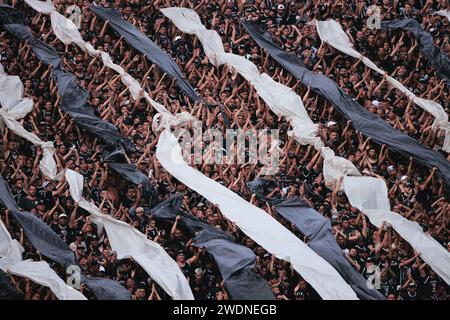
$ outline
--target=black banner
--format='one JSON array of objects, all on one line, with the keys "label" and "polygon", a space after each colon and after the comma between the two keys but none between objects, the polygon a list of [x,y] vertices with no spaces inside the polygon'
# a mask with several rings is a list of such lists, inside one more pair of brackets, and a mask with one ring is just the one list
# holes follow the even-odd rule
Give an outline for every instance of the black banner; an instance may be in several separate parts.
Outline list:
[{"label": "black banner", "polygon": [[[101,119],[94,115],[94,109],[87,102],[89,95],[87,91],[78,85],[76,78],[73,74],[63,71],[60,57],[55,49],[39,39],[35,38],[27,26],[20,24],[8,24],[3,26],[17,38],[28,43],[37,57],[43,62],[52,66],[52,73],[58,84],[58,92],[61,97],[61,109],[69,114],[79,126],[95,136],[105,143],[104,148],[114,149],[119,148],[123,148],[131,151],[135,150],[135,146],[129,138],[122,136],[116,127],[110,123]],[[120,163],[111,163],[111,167],[120,174],[127,180],[138,184],[142,184],[148,196],[152,196],[152,193],[155,189],[147,177],[138,170],[136,166]],[[2,16],[6,16],[12,12],[19,12],[17,11],[6,10],[2,5],[0,12]],[[16,15],[9,20],[17,21]]]},{"label": "black banner", "polygon": [[[30,212],[20,211],[5,180],[0,175],[0,200],[10,211],[12,215],[17,222],[23,229],[28,239],[39,252],[44,256],[66,267],[77,264],[74,253],[69,247],[50,227],[37,217]],[[81,273],[81,282],[85,284],[95,295],[100,300],[127,300],[131,299],[131,294],[122,286],[119,283],[112,280],[92,277],[88,277]]]},{"label": "black banner", "polygon": [[307,245],[334,267],[342,277],[352,288],[360,299],[365,300],[382,300],[386,298],[375,289],[370,289],[365,278],[361,274],[357,272],[344,255],[333,234],[330,221],[298,198],[291,198],[276,206],[275,207],[278,213],[284,218],[294,225],[303,234],[307,237]]},{"label": "black banner", "polygon": [[421,144],[416,140],[390,126],[385,120],[370,112],[349,96],[331,79],[321,74],[317,74],[307,69],[301,60],[294,54],[285,52],[273,43],[269,34],[259,25],[251,23],[247,21],[240,20],[247,31],[260,47],[267,49],[272,58],[273,58],[299,80],[303,85],[310,86],[313,91],[321,95],[325,98],[346,118],[352,120],[352,126],[366,136],[371,137],[373,141],[379,144],[385,144],[389,149],[406,157],[411,157],[419,163],[429,168],[437,167],[439,173],[444,179],[446,185],[450,188],[450,163],[442,154]]},{"label": "black banner", "polygon": [[450,58],[438,47],[434,44],[432,36],[423,29],[417,20],[413,19],[407,19],[401,20],[395,19],[397,20],[383,21],[381,23],[381,30],[392,29],[400,29],[411,32],[417,41],[421,51],[430,63],[434,65],[437,69],[439,74],[446,79],[446,83],[450,88]]},{"label": "black banner", "polygon": [[181,71],[178,66],[171,57],[167,55],[164,51],[133,25],[122,18],[119,12],[114,9],[91,5],[90,10],[103,20],[107,20],[109,24],[119,35],[123,36],[127,43],[132,47],[143,54],[145,54],[147,59],[156,65],[166,73],[173,79],[175,79],[177,84],[185,94],[189,96],[192,100],[196,101],[201,99],[189,82],[184,78]]},{"label": "black banner", "polygon": [[234,237],[203,222],[191,215],[185,213],[181,210],[182,194],[178,194],[162,202],[154,208],[146,210],[146,214],[160,220],[165,220],[171,222],[175,220],[176,216],[181,215],[180,227],[192,236],[194,236],[194,244],[198,247],[204,247],[214,258],[217,264],[225,284],[226,288],[230,295],[235,300],[273,300],[274,296],[266,281],[259,276],[254,269],[255,265],[255,254],[248,248],[235,242]]}]

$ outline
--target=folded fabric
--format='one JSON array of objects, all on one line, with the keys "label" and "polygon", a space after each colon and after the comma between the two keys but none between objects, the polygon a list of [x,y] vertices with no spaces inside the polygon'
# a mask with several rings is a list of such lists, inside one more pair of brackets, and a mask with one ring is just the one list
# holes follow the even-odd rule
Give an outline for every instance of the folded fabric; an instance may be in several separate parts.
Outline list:
[{"label": "folded fabric", "polygon": [[[51,290],[59,300],[86,300],[86,298],[79,292],[65,283],[50,267],[47,262],[43,261],[22,260],[22,253],[24,249],[17,241],[12,239],[2,221],[0,219],[0,268],[6,272],[19,276],[28,278],[37,283],[50,288]],[[10,295],[14,295],[16,292],[11,292],[11,288],[6,287],[9,283],[5,283],[4,286],[6,286],[3,290],[0,286],[0,300],[5,293],[1,292],[2,291],[7,289]],[[1,278],[3,278],[2,272],[0,272]]]},{"label": "folded fabric", "polygon": [[111,216],[103,214],[99,208],[82,197],[83,183],[83,176],[72,170],[66,168],[65,175],[71,196],[75,202],[79,203],[79,206],[91,214],[92,221],[103,226],[105,229],[112,248],[117,254],[118,259],[133,258],[149,275],[154,280],[173,298],[177,300],[193,300],[193,295],[187,280],[176,263],[166,252],[160,245],[147,239],[147,237],[132,226]]},{"label": "folded fabric", "polygon": [[235,224],[248,236],[277,258],[290,262],[292,266],[306,281],[310,283],[323,299],[347,299],[352,300],[357,299],[355,293],[331,265],[313,251],[292,233],[266,212],[246,201],[233,192],[189,166],[183,159],[180,147],[175,136],[167,129],[161,133],[157,147],[156,156],[161,165],[174,177],[191,189],[202,195],[211,203],[218,205],[223,215]]},{"label": "folded fabric", "polygon": [[39,137],[32,133],[25,130],[21,124],[17,120],[26,116],[33,108],[33,99],[23,98],[23,84],[19,77],[15,76],[10,76],[4,73],[3,66],[0,66],[0,127],[3,131],[4,125],[5,125],[15,134],[25,139],[43,150],[43,156],[39,163],[39,167],[42,173],[49,178],[53,178],[57,173],[56,163],[53,157],[55,149],[51,141],[46,142],[42,141]]}]

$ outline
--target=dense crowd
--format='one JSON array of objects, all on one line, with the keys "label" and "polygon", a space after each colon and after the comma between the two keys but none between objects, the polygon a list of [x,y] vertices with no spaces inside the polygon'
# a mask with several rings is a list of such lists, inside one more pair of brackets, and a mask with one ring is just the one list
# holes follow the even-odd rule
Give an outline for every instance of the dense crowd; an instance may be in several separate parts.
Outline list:
[{"label": "dense crowd", "polygon": [[[84,40],[105,51],[132,76],[140,81],[143,88],[157,101],[174,113],[188,111],[203,123],[204,128],[226,129],[221,110],[225,111],[232,128],[251,129],[275,128],[280,130],[281,152],[279,173],[264,178],[274,181],[275,186],[267,196],[279,198],[301,197],[331,221],[337,242],[352,265],[367,279],[372,273],[372,264],[381,269],[380,292],[391,300],[448,299],[450,289],[407,243],[387,223],[378,229],[371,225],[365,215],[351,206],[343,192],[326,185],[322,173],[322,157],[313,147],[299,145],[293,137],[288,136],[289,124],[271,112],[249,83],[223,66],[217,68],[210,64],[197,38],[180,32],[158,9],[171,6],[189,6],[198,13],[204,25],[220,33],[226,51],[245,56],[274,79],[294,89],[302,98],[312,120],[320,124],[319,133],[325,143],[339,155],[350,159],[362,173],[385,179],[393,211],[415,222],[450,251],[449,225],[450,209],[448,194],[435,169],[429,170],[373,142],[359,133],[322,97],[312,92],[281,67],[256,45],[239,22],[241,17],[265,24],[277,44],[287,51],[297,53],[310,69],[334,79],[343,90],[371,112],[385,119],[390,125],[449,157],[441,148],[443,140],[431,129],[433,118],[360,62],[321,43],[311,20],[337,19],[357,50],[383,68],[417,95],[440,103],[448,114],[449,102],[448,87],[419,51],[417,42],[409,33],[367,29],[367,6],[377,4],[381,9],[382,19],[416,18],[446,54],[450,54],[449,20],[432,13],[449,7],[447,0],[433,1],[340,1],[228,0],[192,1],[136,0],[94,1],[95,4],[118,8],[126,20],[134,24],[176,61],[188,81],[204,99],[207,104],[191,102],[171,79],[132,48],[89,9],[90,1],[54,0],[57,10],[68,16],[80,11],[79,29]],[[196,299],[230,299],[213,258],[202,248],[195,247],[189,237],[178,226],[178,217],[173,225],[158,221],[144,213],[150,202],[141,185],[133,185],[125,181],[101,162],[102,143],[80,128],[60,108],[60,98],[49,67],[39,62],[28,46],[2,29],[0,40],[1,62],[7,74],[20,76],[24,84],[26,96],[34,100],[33,111],[21,122],[26,129],[35,133],[44,141],[54,140],[58,169],[71,168],[85,177],[84,195],[95,202],[103,212],[132,225],[161,246],[173,257],[188,279]],[[256,256],[255,269],[268,283],[277,299],[307,300],[319,298],[312,287],[284,261],[275,258],[223,217],[217,207],[170,176],[158,162],[155,153],[159,133],[152,130],[152,119],[156,112],[141,96],[134,100],[117,75],[96,58],[91,58],[74,45],[64,45],[53,34],[48,16],[38,14],[22,1],[3,1],[25,12],[35,35],[56,48],[63,59],[65,69],[75,74],[79,84],[90,93],[90,103],[101,118],[113,124],[136,144],[136,153],[127,152],[128,161],[135,164],[157,186],[159,202],[176,193],[184,193],[182,211],[231,234],[239,242],[253,250]],[[20,207],[39,217],[67,242],[75,254],[80,266],[87,274],[114,279],[124,285],[137,300],[168,299],[167,294],[131,259],[118,260],[104,231],[99,233],[96,226],[70,197],[67,184],[50,181],[37,168],[43,151],[6,130],[1,134],[0,173],[7,181]],[[261,165],[211,164],[193,165],[207,176],[221,183],[282,222],[303,240],[303,236],[277,215],[273,206],[251,192],[246,184],[259,176]],[[12,235],[25,247],[24,258],[45,259],[33,247],[7,210],[1,209],[0,214]],[[22,278],[10,276],[11,282],[30,299],[56,299],[50,290]],[[55,263],[49,263],[65,279],[65,270]],[[84,287],[83,294],[93,297]]]}]

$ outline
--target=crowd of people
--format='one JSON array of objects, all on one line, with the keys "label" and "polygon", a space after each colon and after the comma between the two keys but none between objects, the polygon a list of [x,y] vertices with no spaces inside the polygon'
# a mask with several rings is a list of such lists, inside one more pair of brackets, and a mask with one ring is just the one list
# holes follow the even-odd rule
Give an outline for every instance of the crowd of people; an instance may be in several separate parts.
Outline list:
[{"label": "crowd of people", "polygon": [[[296,53],[310,69],[334,79],[343,90],[371,112],[385,119],[390,125],[449,157],[441,148],[443,140],[432,129],[432,117],[359,61],[321,43],[312,20],[335,19],[340,23],[357,50],[383,68],[417,95],[440,103],[449,112],[449,88],[419,50],[417,41],[407,32],[370,30],[366,24],[368,5],[380,6],[382,19],[415,18],[434,38],[435,44],[450,56],[449,21],[433,12],[449,8],[447,0],[371,1],[200,0],[137,0],[93,1],[98,5],[117,8],[127,21],[135,25],[176,61],[186,78],[205,102],[193,103],[161,70],[132,48],[104,22],[89,10],[90,1],[68,0],[53,0],[56,9],[67,16],[80,11],[79,29],[83,39],[106,52],[143,86],[151,96],[174,114],[186,110],[203,123],[204,128],[226,129],[222,109],[235,129],[279,129],[281,145],[280,167],[277,174],[265,177],[276,185],[267,196],[279,198],[300,197],[331,221],[337,242],[354,268],[368,279],[374,264],[382,270],[379,291],[389,300],[448,299],[450,288],[421,258],[421,252],[417,252],[387,224],[377,230],[362,213],[350,205],[344,193],[325,184],[322,172],[323,159],[313,147],[300,145],[289,133],[289,123],[272,113],[249,83],[224,66],[217,68],[210,64],[197,38],[181,33],[158,9],[173,6],[193,7],[207,28],[216,30],[222,38],[225,50],[244,56],[277,81],[295,90],[301,97],[312,121],[320,123],[318,134],[335,153],[352,161],[362,173],[384,179],[388,188],[392,210],[417,223],[450,252],[450,207],[447,190],[435,169],[429,170],[360,134],[322,97],[304,86],[259,48],[240,24],[241,17],[265,24],[277,44],[287,51]],[[222,300],[230,299],[214,260],[205,249],[194,246],[192,240],[178,225],[178,217],[173,224],[163,223],[144,213],[151,203],[141,185],[131,185],[101,162],[102,142],[83,130],[62,110],[51,68],[40,62],[27,45],[2,29],[0,40],[1,62],[7,75],[19,75],[24,84],[25,96],[34,100],[33,111],[21,121],[22,125],[45,141],[55,141],[57,169],[71,168],[85,177],[84,195],[96,203],[102,212],[128,223],[162,246],[173,258],[187,277],[196,299]],[[276,299],[293,300],[319,299],[318,293],[286,262],[275,258],[222,216],[218,207],[170,176],[159,163],[155,155],[159,133],[151,129],[156,110],[141,96],[134,100],[115,73],[74,45],[65,45],[53,35],[49,17],[38,13],[22,1],[2,1],[23,11],[35,35],[58,50],[65,68],[76,76],[79,84],[90,93],[90,103],[99,117],[115,125],[123,135],[132,138],[137,151],[127,153],[128,161],[136,164],[158,189],[158,203],[176,193],[184,193],[182,210],[213,226],[228,232],[256,254],[255,271],[268,282]],[[67,184],[51,181],[40,172],[38,166],[43,151],[5,129],[1,134],[0,174],[8,183],[20,208],[39,217],[69,245],[85,274],[113,279],[125,286],[136,300],[169,299],[168,295],[131,259],[118,260],[104,231],[99,232],[88,216],[70,197]],[[213,164],[191,164],[207,176],[224,185],[277,219],[307,242],[301,234],[279,216],[272,205],[250,191],[246,184],[259,176],[261,165]],[[8,211],[1,207],[0,215],[10,232],[25,248],[24,257],[36,260],[47,259],[35,250]],[[26,279],[10,275],[11,283],[29,299],[56,299],[50,290]],[[65,279],[65,269],[49,260],[52,267]],[[81,287],[84,295],[94,298],[87,288]]]}]

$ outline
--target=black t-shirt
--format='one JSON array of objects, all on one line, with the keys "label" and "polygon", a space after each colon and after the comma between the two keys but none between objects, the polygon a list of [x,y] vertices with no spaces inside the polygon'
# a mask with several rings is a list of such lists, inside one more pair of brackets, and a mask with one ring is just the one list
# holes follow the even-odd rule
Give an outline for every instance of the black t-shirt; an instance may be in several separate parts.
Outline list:
[{"label": "black t-shirt", "polygon": [[27,197],[23,197],[20,199],[19,206],[19,207],[23,209],[25,211],[31,211],[31,209],[35,208],[37,205],[39,201],[39,200],[36,196],[36,199],[32,200]]},{"label": "black t-shirt", "polygon": [[194,297],[197,300],[201,300],[205,299],[208,292],[208,289],[205,282],[204,278],[203,277],[199,280],[193,279],[190,281],[190,286],[192,290]]},{"label": "black t-shirt", "polygon": [[130,208],[135,202],[135,200],[130,199],[127,195],[123,195],[122,200],[121,198],[122,204],[124,207],[125,208]]},{"label": "black t-shirt", "polygon": [[186,277],[189,276],[190,272],[191,268],[192,269],[191,265],[187,262],[184,263],[186,264],[182,267],[181,268],[181,269],[183,273]]},{"label": "black t-shirt", "polygon": [[419,287],[425,298],[429,298],[434,294],[436,293],[436,289],[438,285],[443,282],[441,280],[435,277],[436,278],[431,278],[430,276],[426,276],[426,277],[420,279],[420,285]]},{"label": "black t-shirt", "polygon": [[67,226],[62,226],[58,224],[52,223],[51,228],[54,232],[58,234],[66,243],[69,243],[71,239],[72,235],[72,230]]},{"label": "black t-shirt", "polygon": [[391,293],[395,293],[396,289],[395,284],[390,280],[389,280],[385,282],[381,282],[380,280],[380,289],[377,290],[386,297]]}]

